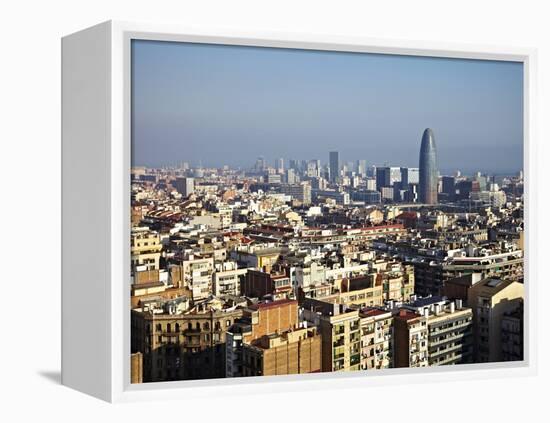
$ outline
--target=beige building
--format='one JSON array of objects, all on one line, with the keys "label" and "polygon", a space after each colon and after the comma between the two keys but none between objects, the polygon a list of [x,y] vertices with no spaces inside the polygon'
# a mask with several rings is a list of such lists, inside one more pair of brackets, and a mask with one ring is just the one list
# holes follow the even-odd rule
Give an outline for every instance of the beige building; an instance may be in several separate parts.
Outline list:
[{"label": "beige building", "polygon": [[475,362],[494,362],[503,361],[502,350],[502,320],[505,314],[513,311],[518,308],[523,301],[524,293],[524,284],[518,281],[493,278],[486,278],[473,285],[468,292],[468,305],[472,308],[474,315]]},{"label": "beige building", "polygon": [[370,222],[375,225],[378,225],[382,223],[384,219],[384,215],[382,211],[378,209],[374,209],[367,211],[365,215],[366,220]]},{"label": "beige building", "polygon": [[230,254],[230,258],[242,264],[243,267],[259,269],[265,269],[265,271],[269,271],[273,265],[275,265],[279,259],[282,249],[277,247],[263,248],[258,248],[251,246],[232,250]]},{"label": "beige building", "polygon": [[333,309],[333,315],[324,314],[320,319],[320,326],[322,341],[322,372],[361,370],[361,332],[359,310],[346,309],[345,306],[336,304]]},{"label": "beige building", "polygon": [[360,277],[349,280],[344,280],[342,283],[342,291],[338,294],[339,302],[342,304],[349,306],[353,306],[356,308],[382,306],[384,301],[384,295],[382,283],[376,284],[375,278],[368,275],[365,277]]},{"label": "beige building", "polygon": [[[294,353],[299,354],[303,345],[306,349],[305,343],[296,345],[295,341],[301,341],[306,338],[315,337],[315,333],[310,336],[309,332],[303,332],[296,337],[285,333],[300,330],[298,323],[298,301],[284,299],[276,301],[258,303],[244,309],[242,318],[231,326],[228,331],[226,341],[226,366],[225,371],[226,377],[235,377],[257,375],[259,371],[263,373],[282,372],[281,364],[273,364],[285,354],[288,360],[298,360]],[[301,372],[307,368],[306,363],[291,365],[287,368],[294,371],[297,365]],[[250,347],[257,347],[261,350],[255,350]],[[311,340],[310,342],[319,342]]]},{"label": "beige building", "polygon": [[265,335],[252,344],[244,344],[242,363],[243,367],[243,376],[261,376],[297,374],[320,372],[321,368],[321,337],[314,328],[301,328],[285,332],[280,334],[274,333],[270,335]]},{"label": "beige building", "polygon": [[152,270],[158,270],[162,247],[160,241],[160,237],[158,233],[150,230],[146,227],[134,227],[131,231],[131,263],[133,272]]},{"label": "beige building", "polygon": [[225,353],[226,333],[236,320],[242,316],[242,310],[198,310],[185,314],[145,311],[141,309],[134,309],[131,314],[131,346],[132,354],[143,353],[143,382],[214,378],[224,377],[225,371]]},{"label": "beige building", "polygon": [[401,264],[375,263],[375,271],[365,275],[355,276],[343,279],[338,287],[340,291],[339,295],[340,303],[361,308],[381,306],[388,300],[401,301],[408,301],[414,293],[414,270],[413,266],[402,266]]},{"label": "beige building", "polygon": [[131,384],[143,383],[143,354],[140,352],[136,352],[138,353],[131,354]]}]

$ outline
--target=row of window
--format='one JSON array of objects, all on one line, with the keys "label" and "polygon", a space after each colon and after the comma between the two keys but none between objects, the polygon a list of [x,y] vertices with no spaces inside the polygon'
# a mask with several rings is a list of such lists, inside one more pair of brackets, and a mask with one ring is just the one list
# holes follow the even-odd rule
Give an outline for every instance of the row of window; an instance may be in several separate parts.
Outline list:
[{"label": "row of window", "polygon": [[[174,333],[180,332],[181,328],[180,323],[175,323],[173,327],[171,323],[167,323],[165,327],[165,331],[170,334],[174,328]],[[192,330],[194,329],[199,331],[201,330],[201,322],[196,322],[194,326],[192,322],[188,322],[187,325],[187,330]],[[219,320],[214,323],[214,330],[221,330],[222,324]],[[154,329],[158,332],[163,332],[163,327],[161,323],[157,323]],[[202,325],[202,330],[210,330],[210,322],[204,322]],[[228,328],[233,323],[229,319],[225,321],[225,327]],[[151,329],[151,325],[147,325],[147,333],[150,333]]]}]

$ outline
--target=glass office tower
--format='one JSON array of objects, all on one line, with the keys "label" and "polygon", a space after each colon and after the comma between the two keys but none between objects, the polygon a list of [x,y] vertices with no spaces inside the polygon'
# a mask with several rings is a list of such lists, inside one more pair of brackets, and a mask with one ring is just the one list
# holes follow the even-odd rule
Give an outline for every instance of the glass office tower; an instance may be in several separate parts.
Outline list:
[{"label": "glass office tower", "polygon": [[426,128],[423,134],[420,151],[419,166],[419,202],[427,204],[437,204],[438,188],[438,177],[435,140],[433,132],[430,128]]}]

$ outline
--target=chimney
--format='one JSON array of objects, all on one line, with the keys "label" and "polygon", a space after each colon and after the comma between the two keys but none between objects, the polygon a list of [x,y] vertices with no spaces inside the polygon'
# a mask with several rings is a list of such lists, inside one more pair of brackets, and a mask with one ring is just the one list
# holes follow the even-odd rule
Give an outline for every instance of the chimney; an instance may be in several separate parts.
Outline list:
[{"label": "chimney", "polygon": [[449,305],[449,309],[450,313],[454,313],[455,311],[455,304],[454,302],[450,302]]},{"label": "chimney", "polygon": [[456,308],[460,310],[461,308],[462,310],[462,299],[456,299]]},{"label": "chimney", "polygon": [[423,313],[424,317],[428,317],[430,312],[430,309],[427,307],[426,306],[423,310]]},{"label": "chimney", "polygon": [[434,313],[435,315],[439,315],[440,311],[440,306],[441,308],[440,304],[435,304],[434,307]]}]

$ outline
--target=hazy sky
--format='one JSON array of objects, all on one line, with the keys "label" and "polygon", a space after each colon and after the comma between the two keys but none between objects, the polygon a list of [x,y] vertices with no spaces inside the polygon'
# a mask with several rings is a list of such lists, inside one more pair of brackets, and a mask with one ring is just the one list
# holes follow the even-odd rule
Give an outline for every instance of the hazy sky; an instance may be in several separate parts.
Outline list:
[{"label": "hazy sky", "polygon": [[162,166],[186,161],[193,165],[216,166],[228,165],[250,167],[260,155],[273,165],[275,158],[320,159],[326,164],[330,150],[339,150],[341,161],[364,159],[369,163],[417,167],[422,132],[428,126],[434,130],[438,154],[438,167],[443,173],[460,168],[464,173],[479,170],[494,173],[516,172],[523,167],[523,68],[521,63],[354,53],[348,53],[148,41],[133,41],[132,52],[132,148],[134,165]]}]

